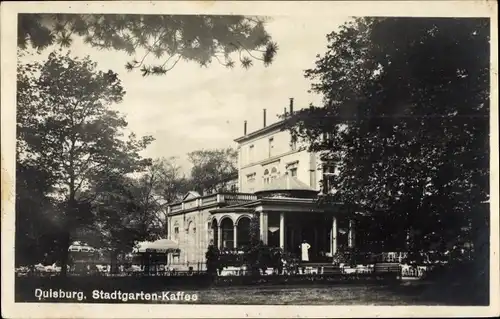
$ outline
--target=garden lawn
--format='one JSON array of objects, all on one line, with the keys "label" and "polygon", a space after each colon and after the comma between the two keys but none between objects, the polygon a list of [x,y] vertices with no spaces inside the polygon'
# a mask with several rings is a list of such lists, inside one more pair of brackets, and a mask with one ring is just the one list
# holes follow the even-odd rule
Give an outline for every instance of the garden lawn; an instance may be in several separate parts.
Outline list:
[{"label": "garden lawn", "polygon": [[469,289],[467,294],[458,294],[464,291],[464,287],[438,287],[434,284],[413,282],[407,282],[393,285],[350,285],[314,286],[258,286],[236,287],[219,287],[185,291],[191,293],[195,293],[199,296],[196,303],[207,304],[247,304],[276,305],[483,305],[488,303],[482,297],[480,301]]}]

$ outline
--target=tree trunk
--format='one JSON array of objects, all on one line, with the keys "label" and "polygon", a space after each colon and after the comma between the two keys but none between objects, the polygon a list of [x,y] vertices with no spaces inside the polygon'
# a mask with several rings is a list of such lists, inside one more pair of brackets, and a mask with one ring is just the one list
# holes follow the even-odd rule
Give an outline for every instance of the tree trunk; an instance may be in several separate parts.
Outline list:
[{"label": "tree trunk", "polygon": [[70,183],[70,190],[69,197],[67,205],[67,213],[64,219],[64,227],[62,232],[61,245],[61,276],[66,276],[67,272],[67,268],[69,257],[69,247],[71,244],[71,231],[73,230],[76,211],[77,209],[76,204],[74,187]]},{"label": "tree trunk", "polygon": [[111,268],[110,270],[111,274],[116,274],[119,272],[118,265],[118,258],[119,252],[115,250],[114,249],[111,253]]},{"label": "tree trunk", "polygon": [[70,235],[69,231],[65,231],[62,233],[61,240],[61,271],[60,275],[64,277],[67,275],[67,269],[69,257],[70,236]]},{"label": "tree trunk", "polygon": [[75,178],[75,174],[73,165],[74,161],[74,153],[75,141],[73,138],[71,146],[69,162],[70,162],[69,175],[69,193],[67,205],[66,210],[66,215],[64,218],[64,226],[62,234],[61,253],[61,276],[65,277],[67,274],[67,268],[69,256],[69,247],[71,243],[71,232],[73,229],[75,217],[75,213],[77,212],[76,201]]}]

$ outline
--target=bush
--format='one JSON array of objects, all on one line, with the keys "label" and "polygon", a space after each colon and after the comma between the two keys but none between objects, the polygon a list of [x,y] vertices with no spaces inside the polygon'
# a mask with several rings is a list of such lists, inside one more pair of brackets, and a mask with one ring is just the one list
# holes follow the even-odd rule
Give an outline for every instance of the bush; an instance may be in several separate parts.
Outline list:
[{"label": "bush", "polygon": [[205,255],[206,259],[207,271],[207,273],[211,275],[215,275],[220,266],[219,257],[219,252],[218,248],[214,245],[210,244]]},{"label": "bush", "polygon": [[295,265],[298,261],[292,261],[291,255],[286,256],[283,252],[281,248],[267,246],[260,240],[259,223],[259,217],[255,216],[251,219],[250,226],[250,242],[248,246],[243,248],[239,251],[235,249],[223,249],[219,251],[213,244],[210,245],[206,254],[207,264],[207,272],[214,274],[218,268],[221,270],[225,267],[231,266],[236,267],[246,266],[250,271],[250,275],[258,276],[261,272],[265,272],[269,268],[273,268],[279,273],[283,273],[283,261],[288,265]]}]

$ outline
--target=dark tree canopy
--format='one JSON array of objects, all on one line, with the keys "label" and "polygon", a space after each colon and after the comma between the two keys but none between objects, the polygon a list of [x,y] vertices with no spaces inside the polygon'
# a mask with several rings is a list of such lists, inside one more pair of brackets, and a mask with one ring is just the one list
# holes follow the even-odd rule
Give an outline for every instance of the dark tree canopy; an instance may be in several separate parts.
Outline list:
[{"label": "dark tree canopy", "polygon": [[[127,126],[125,119],[119,112],[111,109],[111,104],[121,102],[125,93],[117,76],[113,71],[99,71],[97,65],[88,58],[81,59],[53,52],[46,61],[22,64],[18,64],[17,85],[17,154],[19,178],[18,182],[21,189],[28,188],[21,195],[34,196],[33,202],[24,198],[18,213],[22,215],[25,211],[24,205],[33,211],[59,213],[60,228],[65,237],[61,241],[63,258],[67,258],[67,251],[71,237],[79,228],[93,225],[92,203],[96,194],[90,190],[95,181],[107,176],[123,175],[142,170],[150,161],[141,157],[140,153],[153,139],[148,136],[138,139],[133,133],[126,137],[123,133]],[[58,209],[36,208],[36,201],[42,204],[47,196],[51,197]],[[31,171],[34,175],[31,181],[26,174]],[[67,268],[63,266],[63,274]],[[66,259],[61,263],[65,266]]]},{"label": "dark tree canopy", "polygon": [[163,208],[155,195],[153,190],[156,176],[146,173],[140,178],[133,178],[117,175],[111,175],[106,178],[101,179],[95,186],[95,190],[97,197],[94,206],[96,217],[95,227],[102,238],[105,247],[112,249],[117,254],[121,254],[130,252],[137,241],[152,240],[156,239],[164,234],[164,228],[159,219],[161,211]]},{"label": "dark tree canopy", "polygon": [[214,192],[229,191],[227,187],[229,182],[237,177],[238,170],[237,169],[237,151],[231,148],[225,149],[199,150],[188,154],[189,159],[193,165],[191,172],[190,181],[195,190],[201,193],[206,192],[210,193]]},{"label": "dark tree canopy", "polygon": [[35,166],[31,166],[19,160],[16,166],[16,217],[15,221],[16,225],[15,238],[16,265],[33,265],[44,260],[44,253],[50,253],[57,249],[54,233],[55,234],[61,231],[62,224],[56,203],[48,196],[52,190],[51,180],[49,174],[42,169]]},{"label": "dark tree canopy", "polygon": [[415,249],[441,248],[460,244],[464,237],[477,239],[480,232],[485,230],[488,222],[483,203],[489,199],[489,23],[488,19],[414,18],[364,18],[348,23],[327,36],[329,42],[327,52],[322,56],[317,56],[316,67],[305,72],[306,78],[313,80],[312,91],[323,94],[325,105],[301,110],[289,119],[289,126],[293,133],[310,143],[310,150],[321,152],[324,160],[335,164],[338,175],[333,178],[336,199],[354,205],[352,209],[368,211],[373,217],[362,233],[386,249],[405,249],[405,242]]},{"label": "dark tree canopy", "polygon": [[[174,67],[180,60],[195,62],[204,67],[215,61],[229,68],[234,68],[236,59],[245,68],[251,67],[254,60],[262,61],[266,67],[272,63],[278,48],[265,29],[265,18],[233,15],[144,15],[92,14],[21,14],[18,18],[18,47],[23,48],[31,47],[40,50],[54,44],[69,48],[75,36],[83,37],[84,42],[98,49],[107,49],[125,52],[134,58],[125,64],[128,70],[140,69],[144,76],[152,74],[162,75]],[[147,57],[152,57],[154,61],[149,64]]]},{"label": "dark tree canopy", "polygon": [[155,191],[165,202],[170,203],[181,200],[186,193],[192,189],[192,184],[188,178],[183,174],[182,169],[177,163],[177,158],[173,157],[165,158],[156,159],[150,169],[150,174],[156,175],[156,182],[154,186]]}]

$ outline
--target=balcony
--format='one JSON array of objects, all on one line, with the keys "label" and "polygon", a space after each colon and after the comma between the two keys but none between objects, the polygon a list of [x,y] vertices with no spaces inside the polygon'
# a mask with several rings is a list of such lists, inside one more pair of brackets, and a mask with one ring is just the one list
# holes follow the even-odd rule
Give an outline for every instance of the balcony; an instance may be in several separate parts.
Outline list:
[{"label": "balcony", "polygon": [[216,194],[211,194],[206,196],[195,198],[182,202],[173,204],[169,206],[170,210],[170,213],[174,213],[189,209],[198,208],[217,203],[222,204],[230,205],[248,202],[252,201],[257,200],[257,196],[253,194],[249,193],[218,193]]}]

